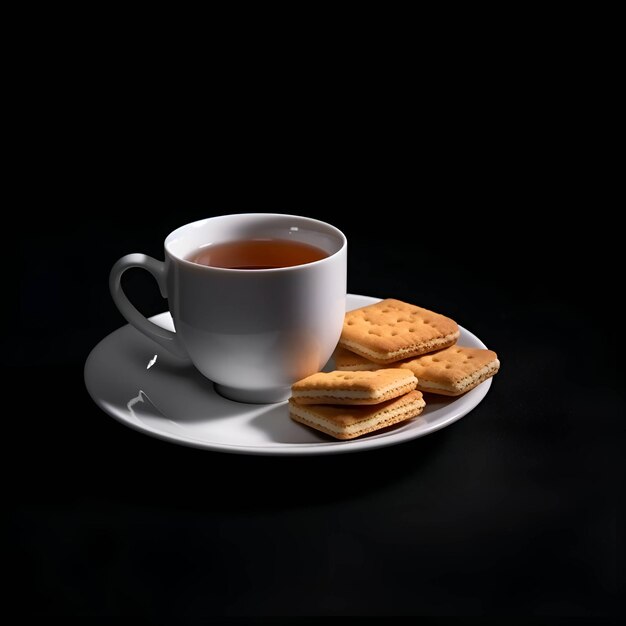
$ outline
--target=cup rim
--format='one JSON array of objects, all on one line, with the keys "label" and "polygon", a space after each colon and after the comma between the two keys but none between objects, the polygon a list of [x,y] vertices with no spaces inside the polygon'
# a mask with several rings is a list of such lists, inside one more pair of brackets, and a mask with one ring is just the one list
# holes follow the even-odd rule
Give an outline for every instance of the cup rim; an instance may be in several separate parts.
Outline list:
[{"label": "cup rim", "polygon": [[[167,255],[186,266],[202,271],[213,271],[256,275],[268,273],[291,271],[318,265],[329,261],[346,249],[347,245],[347,239],[344,233],[337,227],[327,222],[313,218],[285,213],[235,213],[215,216],[201,219],[179,226],[167,235],[164,242],[164,248]],[[301,264],[276,268],[254,269],[222,268],[204,265],[190,261],[175,253],[169,248],[169,244],[184,230],[200,226],[206,222],[225,218],[244,217],[281,217],[295,219],[325,227],[340,238],[341,245],[336,251],[321,259]]]}]

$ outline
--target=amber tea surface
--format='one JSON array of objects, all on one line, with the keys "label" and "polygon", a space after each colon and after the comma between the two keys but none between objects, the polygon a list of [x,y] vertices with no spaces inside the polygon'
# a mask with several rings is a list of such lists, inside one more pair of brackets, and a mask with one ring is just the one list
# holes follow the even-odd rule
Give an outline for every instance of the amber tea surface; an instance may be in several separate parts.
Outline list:
[{"label": "amber tea surface", "polygon": [[212,267],[248,270],[273,269],[300,265],[320,260],[329,256],[325,251],[315,246],[302,242],[278,239],[251,239],[213,244],[200,248],[187,256],[187,260],[198,264]]}]

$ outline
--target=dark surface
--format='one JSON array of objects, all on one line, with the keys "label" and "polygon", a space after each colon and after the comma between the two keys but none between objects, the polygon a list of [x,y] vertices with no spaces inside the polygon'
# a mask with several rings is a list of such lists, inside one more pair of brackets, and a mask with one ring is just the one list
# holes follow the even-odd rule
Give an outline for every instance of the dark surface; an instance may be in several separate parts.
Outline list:
[{"label": "dark surface", "polygon": [[[7,488],[10,573],[21,610],[33,614],[233,617],[355,615],[547,619],[570,616],[594,623],[624,613],[624,518],[619,515],[624,474],[624,397],[621,366],[611,347],[618,333],[610,320],[585,306],[591,301],[609,307],[580,276],[589,259],[553,247],[564,238],[559,226],[547,226],[526,172],[512,178],[508,163],[496,153],[469,173],[449,163],[445,177],[436,163],[422,171],[418,182],[406,166],[381,178],[377,167],[343,173],[340,156],[303,176],[297,163],[268,165],[261,172],[225,154],[221,169],[208,165],[171,176],[172,157],[161,162],[159,154],[138,169],[130,149],[108,168],[93,170],[87,160],[59,178],[42,181],[56,209],[24,215],[29,234],[20,238],[18,299],[8,304],[14,329],[6,341],[14,362],[4,372],[25,387],[17,411],[3,417],[17,432],[4,446],[25,448]],[[447,313],[497,351],[503,366],[484,402],[458,423],[432,435],[386,449],[337,457],[269,458],[220,454],[177,446],[131,431],[99,410],[85,392],[81,369],[92,346],[123,322],[108,295],[107,274],[115,260],[128,252],[144,252],[162,259],[162,240],[175,226],[210,215],[260,210],[296,213],[326,219],[341,228],[349,239],[349,292],[394,297]],[[133,300],[147,316],[165,310],[151,277],[132,270],[124,282]],[[380,213],[371,223],[363,212],[373,208]],[[74,221],[63,208],[82,211]]]}]

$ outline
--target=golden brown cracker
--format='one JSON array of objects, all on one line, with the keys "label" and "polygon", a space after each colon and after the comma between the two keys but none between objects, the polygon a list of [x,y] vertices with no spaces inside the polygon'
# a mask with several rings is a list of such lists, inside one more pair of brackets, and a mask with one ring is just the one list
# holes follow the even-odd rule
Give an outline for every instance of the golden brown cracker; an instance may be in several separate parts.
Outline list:
[{"label": "golden brown cracker", "polygon": [[333,355],[336,369],[342,371],[373,371],[382,368],[386,366],[374,362],[343,347],[339,346]]},{"label": "golden brown cracker", "polygon": [[392,399],[409,392],[416,388],[417,381],[414,375],[407,369],[389,368],[376,371],[350,372],[342,371],[322,372],[311,375],[297,382],[292,385],[292,397],[298,404],[339,404],[362,405],[377,404]]},{"label": "golden brown cracker", "polygon": [[299,422],[339,439],[351,439],[415,417],[423,411],[425,404],[421,391],[411,391],[402,396],[377,405],[363,406],[300,405],[293,398],[289,400],[290,417],[295,421]]},{"label": "golden brown cracker", "polygon": [[394,299],[387,299],[371,305],[347,312],[345,318],[339,345],[372,361],[381,364],[386,364],[445,348],[456,343],[460,333],[458,326],[453,320],[435,312]]},{"label": "golden brown cracker", "polygon": [[500,363],[495,352],[490,350],[464,347],[456,345],[449,348],[405,361],[399,367],[411,370],[419,380],[417,388],[423,391],[442,395],[457,396],[472,389],[498,372]]}]

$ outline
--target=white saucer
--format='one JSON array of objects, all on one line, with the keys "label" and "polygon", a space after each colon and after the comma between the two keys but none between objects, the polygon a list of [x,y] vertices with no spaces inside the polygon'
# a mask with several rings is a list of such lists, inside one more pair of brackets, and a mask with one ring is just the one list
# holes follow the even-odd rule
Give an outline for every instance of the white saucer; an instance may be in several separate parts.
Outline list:
[{"label": "white saucer", "polygon": [[[455,398],[427,394],[427,405],[422,415],[410,421],[361,438],[349,441],[337,441],[289,419],[287,403],[256,405],[233,402],[217,394],[212,384],[190,365],[184,364],[127,324],[109,335],[92,350],[85,364],[85,384],[92,398],[105,412],[125,424],[147,434],[176,443],[222,452],[264,455],[314,455],[353,452],[393,445],[423,436],[449,425],[464,416],[483,400],[491,384],[491,378],[463,396]],[[378,298],[348,294],[347,310],[375,303]],[[460,345],[485,348],[484,344],[474,335],[461,327]],[[171,315],[167,312],[151,318],[154,323],[174,331]]]}]

